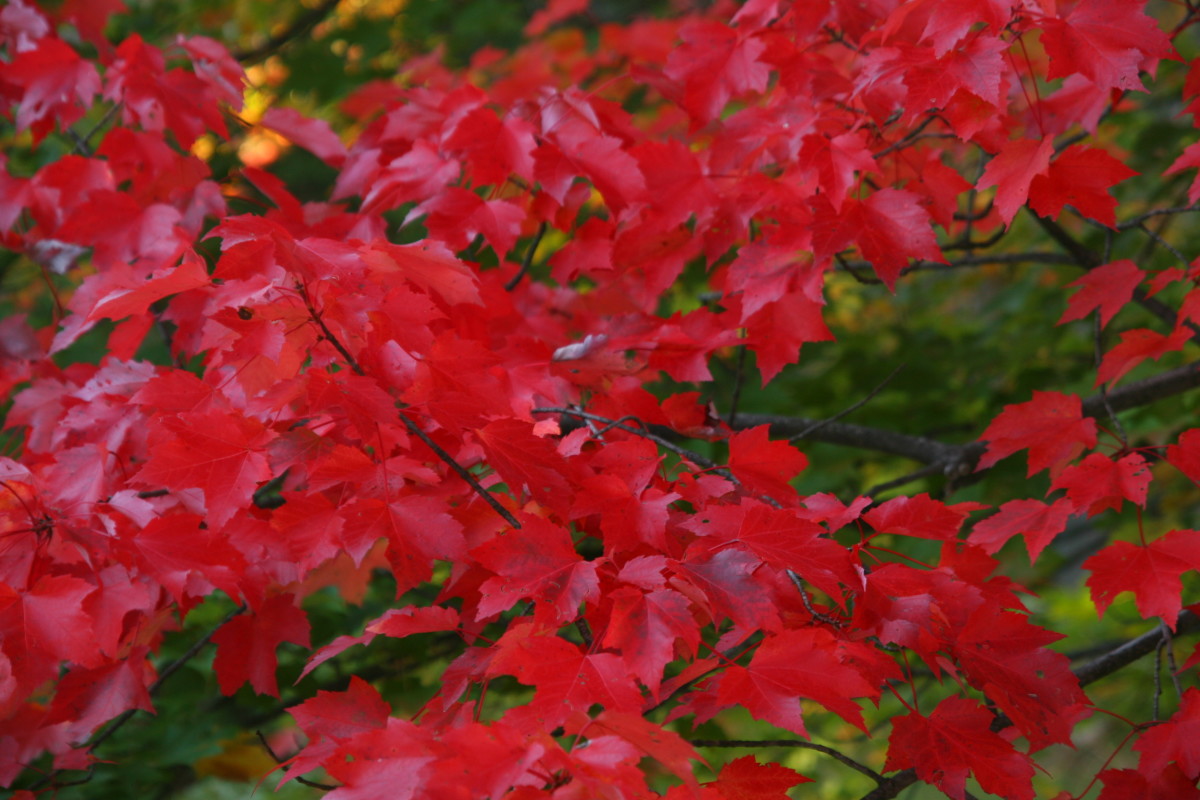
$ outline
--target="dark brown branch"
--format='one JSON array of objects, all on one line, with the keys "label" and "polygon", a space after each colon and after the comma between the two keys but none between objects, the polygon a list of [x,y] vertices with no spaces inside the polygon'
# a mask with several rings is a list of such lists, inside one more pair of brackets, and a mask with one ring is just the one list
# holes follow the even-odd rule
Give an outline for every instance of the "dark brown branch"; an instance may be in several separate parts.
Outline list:
[{"label": "dark brown branch", "polygon": [[[158,677],[147,689],[148,695],[152,697],[156,695],[167,679],[198,654],[211,640],[214,635],[228,622],[246,610],[245,605],[240,605],[230,612],[203,636],[192,644],[182,655],[165,666],[159,673]],[[93,751],[122,727],[137,713],[138,709],[129,709],[108,722],[104,729],[92,737],[85,749],[89,753]],[[43,786],[54,783],[55,778],[63,770],[56,770],[43,777],[29,788],[35,792]],[[88,775],[85,779],[68,784],[54,784],[62,786],[73,785],[91,780],[91,767],[89,767]]]},{"label": "dark brown branch", "polygon": [[[1157,626],[1152,630],[1122,645],[1089,663],[1073,670],[1081,687],[1092,683],[1117,671],[1156,650],[1165,635],[1162,627]],[[878,787],[862,797],[861,800],[887,800],[894,797],[918,780],[916,770],[909,768],[885,779]],[[1185,610],[1178,619],[1175,635],[1200,630],[1200,618]]]},{"label": "dark brown branch", "polygon": [[321,22],[325,17],[331,13],[338,4],[339,0],[324,0],[324,2],[300,15],[288,27],[259,46],[251,49],[234,53],[234,58],[240,62],[254,62],[262,60],[274,53]]}]

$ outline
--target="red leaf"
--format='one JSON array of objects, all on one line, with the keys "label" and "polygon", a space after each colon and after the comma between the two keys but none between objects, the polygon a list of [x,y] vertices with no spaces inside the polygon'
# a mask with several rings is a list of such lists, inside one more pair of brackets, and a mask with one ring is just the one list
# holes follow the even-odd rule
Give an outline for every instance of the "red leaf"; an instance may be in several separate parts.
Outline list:
[{"label": "red leaf", "polygon": [[369,683],[356,676],[351,676],[348,688],[345,692],[318,691],[315,696],[295,706],[288,708],[288,712],[313,742],[322,737],[337,740],[348,739],[360,733],[384,728],[391,711],[390,706]]},{"label": "red leaf", "polygon": [[1009,539],[1018,534],[1024,537],[1031,564],[1035,562],[1042,551],[1063,530],[1075,507],[1073,503],[1065,499],[1060,499],[1049,505],[1037,500],[1013,500],[1002,505],[998,513],[975,524],[968,539],[969,543],[982,547],[986,553],[993,554],[999,551]]},{"label": "red leaf", "polygon": [[1182,607],[1182,585],[1180,577],[1184,572],[1200,569],[1200,532],[1188,530],[1173,530],[1146,546],[1121,541],[1111,544],[1085,561],[1082,567],[1093,572],[1087,581],[1099,615],[1103,615],[1118,594],[1127,590],[1134,594],[1138,610],[1143,618],[1160,617],[1173,630]]},{"label": "red leaf", "polygon": [[950,697],[943,700],[928,718],[916,712],[894,719],[884,771],[915,768],[920,779],[936,786],[954,800],[966,800],[966,778],[972,773],[984,790],[1014,800],[1032,800],[1034,793],[1031,783],[1034,770],[1029,757],[1016,751],[1011,744],[989,729],[994,718],[989,711],[968,698]]},{"label": "red leaf", "polygon": [[693,789],[698,787],[691,764],[693,760],[705,763],[703,759],[690,744],[675,732],[668,730],[638,714],[623,713],[619,711],[606,710],[596,717],[582,722],[582,728],[572,723],[567,732],[587,733],[590,738],[606,732],[627,741],[644,754],[656,760]]},{"label": "red leaf", "polygon": [[679,32],[684,43],[672,51],[664,71],[669,77],[684,84],[682,104],[697,124],[705,124],[717,118],[731,97],[749,92],[761,92],[766,89],[770,68],[758,59],[767,47],[761,39],[742,36],[740,32],[714,20],[696,20],[685,25]]},{"label": "red leaf", "polygon": [[921,259],[938,263],[945,263],[931,226],[929,212],[920,202],[918,195],[907,190],[883,189],[873,193],[860,207],[858,230],[855,236],[864,259],[871,263],[876,274],[892,290],[901,271],[908,266],[910,259]]},{"label": "red leaf", "polygon": [[801,783],[812,782],[811,779],[787,767],[775,763],[759,764],[754,756],[748,755],[729,762],[721,770],[716,781],[706,785],[714,786],[726,800],[788,800],[788,789]]},{"label": "red leaf", "polygon": [[420,633],[455,630],[460,623],[458,610],[450,608],[435,606],[431,607],[410,607],[402,609],[390,609],[383,615],[366,626],[366,632],[373,634],[380,634],[395,638],[401,638]]},{"label": "red leaf", "polygon": [[73,734],[81,740],[85,739],[103,723],[131,709],[138,709],[154,713],[154,708],[147,690],[152,674],[145,663],[146,647],[138,647],[125,658],[94,669],[74,668],[59,681],[46,721],[47,725],[69,720]]},{"label": "red leaf", "polygon": [[479,589],[482,595],[477,614],[477,619],[485,619],[508,609],[521,600],[528,598],[538,604],[538,618],[557,625],[570,622],[578,616],[581,603],[595,601],[600,593],[595,565],[584,560],[577,552],[567,530],[540,517],[521,515],[522,528],[507,530],[471,551],[472,556],[484,567],[497,575],[485,581]]},{"label": "red leaf", "polygon": [[1144,90],[1139,75],[1141,68],[1151,69],[1157,59],[1171,56],[1175,51],[1154,20],[1144,14],[1144,5],[1138,0],[1079,0],[1065,17],[1047,17],[1043,23],[1042,42],[1050,59],[1047,77],[1052,80],[1080,72],[1101,89]]},{"label": "red leaf", "polygon": [[559,455],[552,440],[535,435],[533,423],[513,419],[495,420],[475,432],[487,456],[488,462],[514,493],[527,492],[540,503],[563,512],[568,511],[571,494],[566,476],[573,473],[565,459]]},{"label": "red leaf", "polygon": [[656,701],[663,676],[663,669],[674,657],[677,641],[682,641],[689,654],[694,656],[700,637],[700,628],[689,608],[686,598],[674,590],[661,588],[647,593],[633,587],[624,587],[608,594],[606,598],[614,604],[601,645],[618,651],[630,670],[650,691]]},{"label": "red leaf", "polygon": [[1010,224],[1019,209],[1028,200],[1031,186],[1037,176],[1046,175],[1053,150],[1053,137],[1046,137],[1039,141],[1031,139],[1018,139],[1008,142],[988,164],[976,185],[976,189],[981,191],[992,186],[998,187],[995,197],[995,205],[1006,225]]},{"label": "red leaf", "polygon": [[1172,761],[1189,780],[1194,781],[1200,776],[1200,690],[1190,686],[1184,693],[1178,710],[1170,719],[1143,732],[1132,748],[1142,753],[1137,771],[1147,775],[1161,774]]},{"label": "red leaf", "polygon": [[810,698],[862,730],[866,730],[859,705],[852,698],[879,698],[880,689],[865,677],[855,660],[860,645],[838,640],[827,630],[818,627],[784,631],[763,639],[748,667],[730,666],[721,677],[717,698],[722,705],[741,705],[756,718],[808,738],[798,698]]},{"label": "red leaf", "polygon": [[[33,129],[35,145],[56,124],[63,128],[72,125],[81,118],[100,88],[100,78],[93,64],[82,59],[76,51],[60,39],[47,37],[39,40],[34,48],[17,52],[8,64],[0,64],[0,80],[21,89],[16,117],[17,130]],[[12,98],[6,98],[6,105]]]},{"label": "red leaf", "polygon": [[1145,506],[1147,492],[1152,476],[1144,458],[1137,453],[1130,453],[1115,461],[1100,453],[1093,453],[1077,465],[1067,467],[1052,483],[1051,490],[1065,489],[1069,500],[1077,510],[1086,511],[1089,516],[1094,516],[1109,508],[1119,512],[1123,500],[1128,500],[1139,506]]},{"label": "red leaf", "polygon": [[151,457],[133,479],[135,483],[155,489],[164,488],[178,490],[197,488],[204,490],[209,522],[214,528],[223,525],[239,510],[247,508],[258,485],[272,477],[264,452],[266,445],[275,436],[257,420],[229,412],[180,413],[162,418],[152,433]]},{"label": "red leaf", "polygon": [[259,608],[233,618],[214,634],[212,640],[218,646],[213,665],[222,693],[230,696],[247,681],[256,693],[279,697],[276,679],[276,648],[285,641],[304,647],[310,647],[308,617],[296,604],[294,595],[276,595],[266,600]]},{"label": "red leaf", "polygon": [[1028,447],[1028,477],[1048,467],[1054,477],[1069,462],[1086,449],[1096,445],[1096,425],[1094,420],[1082,416],[1079,396],[1050,392],[1034,391],[1032,401],[1006,406],[1003,412],[996,417],[979,438],[987,443],[987,449],[976,469],[985,469],[1010,455]]},{"label": "red leaf", "polygon": [[807,467],[807,458],[786,441],[770,441],[768,425],[761,425],[732,435],[729,440],[729,469],[749,490],[765,494],[776,499],[795,499],[796,493],[789,482]]},{"label": "red leaf", "polygon": [[1074,145],[1058,155],[1044,175],[1037,175],[1032,181],[1029,192],[1029,204],[1040,216],[1057,218],[1065,205],[1072,205],[1081,214],[1114,229],[1117,200],[1109,194],[1108,189],[1117,183],[1139,174],[1126,166],[1104,150]]},{"label": "red leaf", "polygon": [[344,164],[347,154],[346,147],[334,132],[326,120],[306,117],[292,108],[273,107],[266,111],[259,124],[263,127],[280,134],[332,166],[340,167]]},{"label": "red leaf", "polygon": [[1177,443],[1169,446],[1166,451],[1166,460],[1174,466],[1195,483],[1200,483],[1200,428],[1193,428],[1184,432],[1179,438]]},{"label": "red leaf", "polygon": [[1187,777],[1172,763],[1164,771],[1147,776],[1139,770],[1127,769],[1108,769],[1100,772],[1098,776],[1105,786],[1096,800],[1200,800],[1200,788],[1196,787],[1194,780]]},{"label": "red leaf", "polygon": [[1116,312],[1129,302],[1135,289],[1144,277],[1144,273],[1130,260],[1122,259],[1091,270],[1067,286],[1079,287],[1080,291],[1072,296],[1058,324],[1082,318],[1098,307],[1102,325],[1106,325]]},{"label": "red leaf", "polygon": [[1105,383],[1114,383],[1143,361],[1147,359],[1157,360],[1167,353],[1179,351],[1191,338],[1193,332],[1185,326],[1179,326],[1169,336],[1146,329],[1137,329],[1121,332],[1121,341],[1106,353],[1100,365],[1095,383],[1095,388]]},{"label": "red leaf", "polygon": [[929,497],[928,492],[912,497],[903,496],[894,498],[863,514],[862,519],[880,532],[947,541],[954,539],[969,513],[986,508],[988,506],[969,502],[950,506]]}]

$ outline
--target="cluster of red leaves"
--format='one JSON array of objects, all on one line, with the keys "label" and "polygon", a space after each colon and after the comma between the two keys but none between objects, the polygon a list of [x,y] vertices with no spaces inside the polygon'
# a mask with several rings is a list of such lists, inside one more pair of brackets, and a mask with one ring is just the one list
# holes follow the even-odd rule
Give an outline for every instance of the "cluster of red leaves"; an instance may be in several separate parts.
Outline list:
[{"label": "cluster of red leaves", "polygon": [[[933,225],[957,235],[959,194],[995,187],[994,210],[973,225],[984,232],[1009,223],[1022,205],[1053,217],[1067,204],[1104,226],[1116,223],[1110,187],[1134,173],[1103,147],[1054,142],[1076,128],[1094,133],[1102,111],[1174,50],[1137,1],[856,3],[753,0],[740,7],[718,1],[706,14],[603,28],[594,51],[572,30],[538,33],[585,4],[558,1],[531,23],[532,41],[518,53],[477,64],[474,83],[431,60],[409,65],[401,81],[367,85],[342,105],[363,131],[348,147],[325,124],[280,108],[262,122],[340,170],[330,203],[300,202],[270,173],[247,168],[220,188],[189,148],[200,135],[228,136],[223,107],[238,108],[243,72],[217,42],[184,36],[164,51],[135,37],[111,46],[88,3],[65,3],[55,17],[20,0],[0,10],[0,95],[14,125],[39,139],[78,122],[94,105],[117,110],[97,149],[59,158],[27,178],[0,173],[2,244],[61,274],[89,263],[54,330],[5,320],[0,390],[20,388],[5,422],[25,435],[20,460],[0,459],[0,784],[47,750],[60,768],[83,768],[91,755],[76,745],[121,711],[151,708],[149,655],[186,610],[219,589],[248,608],[215,635],[220,688],[276,693],[276,646],[311,646],[303,598],[329,584],[353,596],[377,566],[391,570],[401,595],[452,564],[434,606],[399,608],[316,652],[309,669],[375,637],[455,631],[466,644],[417,718],[400,720],[367,682],[316,696],[291,711],[310,743],[290,763],[289,778],[319,768],[341,785],[328,797],[645,797],[639,758],[651,757],[681,780],[671,797],[776,798],[801,775],[739,758],[702,786],[692,774],[692,746],[645,715],[661,706],[701,722],[734,707],[804,737],[808,715],[826,710],[866,732],[862,708],[907,675],[893,645],[961,684],[964,692],[894,720],[884,772],[907,768],[961,800],[968,775],[1004,798],[1031,799],[1032,751],[1069,740],[1089,704],[1065,658],[1046,647],[1061,636],[1035,626],[990,553],[1022,534],[1034,559],[1074,515],[1145,502],[1150,473],[1139,453],[1102,454],[1077,398],[1047,391],[1004,411],[987,430],[984,466],[1027,449],[1030,473],[1050,469],[1055,501],[1015,500],[960,538],[973,504],[949,505],[925,495],[846,505],[830,495],[799,496],[790,484],[807,459],[760,428],[732,434],[688,393],[659,400],[644,387],[660,377],[703,383],[712,353],[741,342],[756,354],[764,382],[797,360],[801,345],[833,338],[821,317],[823,281],[842,252],[854,248],[890,288],[913,258],[943,262]],[[1200,532],[1175,530],[1147,544],[1114,543],[1087,562],[1098,609],[1131,590],[1143,615],[1173,622],[1181,607],[1179,574],[1200,567]],[[1108,800],[1196,782],[1194,694],[1174,720],[1145,734],[1140,769],[1104,772]],[[1121,260],[1083,276],[1062,320],[1098,311],[1105,323],[1145,281],[1154,290],[1193,273],[1151,276]],[[727,470],[665,457],[636,427],[590,424],[565,431],[563,408],[729,442]],[[1170,336],[1133,330],[1103,360],[1101,383],[1183,344],[1183,327]],[[703,260],[720,305],[665,317],[657,311],[687,262]],[[531,702],[492,713],[468,699],[469,689],[505,675],[534,689]],[[114,321],[104,362],[59,367],[50,359],[102,320]],[[520,243],[536,248],[542,229],[567,234],[544,283],[519,274]],[[895,562],[878,545],[908,537],[943,542],[938,562],[921,567]],[[1200,433],[1188,431],[1166,458],[1193,479],[1200,479]],[[426,237],[409,245],[387,241],[384,213],[403,208]],[[135,357],[153,326],[166,331],[178,368]],[[97,45],[92,60],[55,32],[66,22]],[[264,509],[255,493],[281,478],[283,505]],[[980,151],[993,157],[975,182],[959,169]],[[229,204],[266,198],[265,214],[232,214]],[[1194,292],[1178,319],[1200,323]],[[221,251],[206,262],[200,232]],[[1022,89],[1055,81],[1044,99]],[[996,709],[1013,727],[996,732]]]}]

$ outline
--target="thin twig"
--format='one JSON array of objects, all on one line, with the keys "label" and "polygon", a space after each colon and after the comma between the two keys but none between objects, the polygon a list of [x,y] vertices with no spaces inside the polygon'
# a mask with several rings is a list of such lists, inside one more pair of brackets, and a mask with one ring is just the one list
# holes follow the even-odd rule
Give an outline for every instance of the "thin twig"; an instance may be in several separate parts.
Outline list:
[{"label": "thin twig", "polygon": [[518,272],[506,283],[504,287],[506,291],[512,291],[519,284],[521,280],[529,270],[532,264],[535,253],[547,230],[548,226],[547,222],[543,221],[539,226],[533,239],[527,249]]},{"label": "thin twig", "polygon": [[[309,780],[300,776],[294,776],[294,779],[300,784],[325,791],[331,791],[340,787],[336,785],[325,784]],[[268,754],[277,764],[282,765],[284,760],[277,755],[271,747],[261,730],[256,730],[257,737]]]},{"label": "thin twig", "polygon": [[811,599],[798,574],[790,568],[784,571],[797,590],[806,609],[814,619],[839,629],[844,628],[844,623],[840,620],[816,610],[812,604]]},{"label": "thin twig", "polygon": [[[905,368],[906,364],[900,364],[890,374],[865,396],[850,406],[828,418],[816,422],[788,439],[789,443],[799,441],[811,434],[859,409],[881,392],[900,371]],[[729,421],[731,427],[735,424],[732,414]]]},{"label": "thin twig", "polygon": [[[167,679],[198,654],[211,640],[214,635],[228,622],[245,611],[247,606],[239,605],[229,613],[203,636],[192,644],[183,654],[165,666],[159,673],[158,677],[147,689],[148,696],[154,697]],[[109,721],[105,728],[94,736],[85,747],[86,752],[91,753],[127,723],[139,709],[126,709],[126,711]],[[55,770],[42,778],[30,787],[30,791],[35,791],[53,782],[55,777],[64,770]],[[90,780],[91,767],[87,778],[70,784],[55,784],[65,786]]]},{"label": "thin twig", "polygon": [[738,349],[738,354],[734,385],[732,391],[730,403],[730,410],[728,416],[731,426],[736,419],[745,375],[745,365],[747,354],[747,349],[745,345],[740,345]]},{"label": "thin twig", "polygon": [[269,56],[322,21],[338,4],[339,0],[326,0],[319,5],[305,12],[295,19],[291,25],[277,35],[271,37],[260,46],[246,50],[234,53],[234,58],[240,62],[254,62],[259,61]]},{"label": "thin twig", "polygon": [[542,407],[532,409],[531,414],[557,414],[570,416],[606,425],[605,430],[615,428],[650,440],[681,457],[685,458],[706,469],[710,469],[728,479],[734,480],[728,470],[718,467],[716,463],[700,454],[675,444],[660,436],[649,431],[645,423],[636,417],[628,416],[621,419],[636,420],[642,428],[635,428],[605,417],[580,410],[564,407]]},{"label": "thin twig", "polygon": [[725,740],[703,739],[688,739],[689,744],[698,747],[734,748],[747,747],[757,748],[762,747],[794,747],[818,751],[834,758],[851,768],[870,778],[878,784],[883,784],[887,780],[881,775],[863,764],[830,747],[799,739],[759,740]]},{"label": "thin twig", "polygon": [[1118,231],[1123,231],[1131,228],[1138,227],[1151,218],[1158,216],[1194,212],[1200,211],[1200,205],[1191,204],[1193,205],[1166,208],[1153,210],[1134,217],[1124,222],[1118,223],[1117,228]]},{"label": "thin twig", "polygon": [[[465,468],[460,464],[445,450],[428,436],[426,432],[401,412],[398,417],[409,433],[417,437],[442,461],[470,486],[474,492],[486,502],[516,530],[522,527],[519,521]],[[316,310],[306,289],[301,285],[297,288],[311,319],[319,326],[325,339],[340,353],[355,374],[366,378],[367,374],[354,357],[333,333]]]}]

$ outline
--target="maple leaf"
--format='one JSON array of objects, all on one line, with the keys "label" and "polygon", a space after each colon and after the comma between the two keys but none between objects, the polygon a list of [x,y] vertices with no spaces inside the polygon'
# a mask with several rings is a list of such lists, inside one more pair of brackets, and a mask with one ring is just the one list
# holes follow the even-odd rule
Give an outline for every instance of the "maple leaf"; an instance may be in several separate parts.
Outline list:
[{"label": "maple leaf", "polygon": [[969,513],[988,507],[977,503],[961,503],[950,506],[931,498],[926,492],[912,497],[900,497],[894,498],[866,512],[861,518],[879,532],[944,540],[954,539]]},{"label": "maple leaf", "polygon": [[1068,300],[1068,306],[1057,324],[1061,324],[1082,318],[1095,309],[1099,309],[1101,325],[1106,325],[1116,312],[1129,302],[1134,291],[1144,277],[1144,273],[1130,260],[1122,259],[1091,270],[1067,286],[1081,289]]},{"label": "maple leaf", "polygon": [[817,524],[803,519],[789,509],[775,509],[755,500],[745,500],[737,506],[713,504],[681,526],[712,540],[739,544],[758,556],[766,563],[782,569],[791,569],[833,598],[841,597],[841,583],[852,587],[858,583],[858,575],[847,549],[829,538],[820,538],[826,530]]},{"label": "maple leaf", "polygon": [[1089,702],[1081,690],[1066,656],[1050,650],[1045,646],[1065,637],[1030,624],[1024,615],[988,604],[981,606],[972,613],[959,632],[952,649],[968,681],[979,688],[1004,711],[1036,750],[1053,743],[1069,743],[1073,725],[1082,717]]},{"label": "maple leaf", "polygon": [[1146,359],[1157,360],[1167,353],[1179,351],[1192,337],[1192,331],[1184,326],[1178,326],[1171,334],[1166,335],[1147,329],[1135,329],[1121,332],[1121,341],[1106,352],[1098,370],[1094,386],[1098,387],[1105,383],[1115,383],[1136,366]]},{"label": "maple leaf", "polygon": [[318,691],[315,696],[287,709],[300,728],[314,741],[321,737],[343,741],[363,732],[385,728],[392,708],[370,684],[357,676],[352,676],[346,691]]},{"label": "maple leaf", "polygon": [[699,788],[690,762],[694,760],[705,763],[693,747],[677,733],[666,729],[640,715],[607,709],[594,718],[589,719],[577,716],[568,727],[568,733],[586,733],[593,737],[598,733],[608,732],[635,746],[640,752],[656,760],[693,789]]},{"label": "maple leaf", "polygon": [[1052,137],[1046,137],[1039,141],[1032,139],[1015,139],[1006,143],[988,164],[975,187],[979,191],[995,186],[997,190],[995,197],[996,208],[1006,225],[1011,223],[1017,212],[1029,197],[1031,187],[1036,177],[1045,175],[1049,168],[1053,147]]},{"label": "maple leaf", "polygon": [[267,599],[261,606],[228,621],[211,638],[218,648],[213,664],[222,693],[230,696],[247,681],[256,692],[278,697],[276,674],[277,661],[276,648],[285,641],[304,647],[310,647],[308,617],[296,604],[294,595],[277,595]]},{"label": "maple leaf", "polygon": [[1047,171],[1034,177],[1029,190],[1029,206],[1043,217],[1057,217],[1065,205],[1071,205],[1083,215],[1115,229],[1115,209],[1118,202],[1106,191],[1117,183],[1139,174],[1103,150],[1074,145],[1061,153],[1051,162]]},{"label": "maple leaf", "polygon": [[1200,775],[1200,690],[1190,686],[1183,694],[1179,709],[1165,722],[1142,732],[1133,748],[1142,754],[1137,770],[1146,775],[1162,774],[1169,763],[1174,763],[1189,780],[1194,782]]},{"label": "maple leaf", "polygon": [[671,78],[684,84],[682,104],[698,125],[714,120],[733,96],[747,92],[765,91],[770,72],[769,66],[758,59],[767,47],[761,39],[743,36],[740,31],[713,20],[697,20],[683,26],[679,33],[683,44],[672,52],[664,71]]},{"label": "maple leaf", "polygon": [[143,663],[148,650],[143,646],[134,649],[126,658],[91,669],[73,668],[59,682],[46,718],[46,725],[69,720],[75,737],[82,741],[103,723],[133,708],[155,713],[147,688],[153,673]]},{"label": "maple leaf", "polygon": [[1168,462],[1174,466],[1195,483],[1200,483],[1200,428],[1192,428],[1181,434],[1177,443],[1168,446],[1165,456]]},{"label": "maple leaf", "polygon": [[60,39],[48,37],[39,40],[34,48],[16,53],[9,63],[0,66],[0,80],[21,89],[15,124],[19,130],[33,129],[35,143],[39,142],[55,124],[65,127],[72,125],[81,118],[100,89],[100,79],[95,67],[90,61],[86,61],[72,48]]},{"label": "maple leaf", "polygon": [[514,491],[526,491],[544,505],[566,512],[570,496],[568,478],[573,472],[567,462],[556,450],[553,441],[536,435],[533,424],[515,419],[505,419],[491,422],[476,431],[491,466]]},{"label": "maple leaf", "polygon": [[1068,500],[1060,498],[1050,505],[1037,500],[1015,500],[1004,503],[996,514],[975,524],[968,539],[971,544],[981,546],[989,555],[998,552],[1010,538],[1018,534],[1024,537],[1031,565],[1035,562],[1040,554],[1055,537],[1064,530],[1068,519],[1075,510],[1075,504]]},{"label": "maple leaf", "polygon": [[1101,453],[1093,453],[1080,463],[1066,468],[1053,481],[1051,490],[1066,489],[1067,498],[1077,510],[1085,511],[1090,516],[1094,516],[1109,508],[1119,512],[1124,499],[1144,507],[1148,488],[1152,477],[1144,458],[1136,453],[1130,453],[1115,461]]},{"label": "maple leaf", "polygon": [[789,482],[807,466],[807,458],[786,441],[770,441],[769,426],[761,425],[735,434],[729,438],[729,469],[748,489],[779,498],[793,498],[797,495]]},{"label": "maple leaf", "polygon": [[563,528],[540,517],[521,515],[522,529],[505,531],[471,551],[471,556],[497,576],[485,581],[479,589],[482,595],[477,614],[478,620],[490,617],[513,606],[522,599],[532,599],[538,606],[538,618],[557,625],[569,622],[578,616],[581,603],[595,601],[598,597],[598,582],[595,565],[584,560],[577,552],[568,532]]},{"label": "maple leaf", "polygon": [[334,167],[340,167],[345,163],[347,152],[345,146],[325,120],[308,118],[291,108],[271,107],[262,117],[259,124],[263,127],[278,133],[309,151],[322,160]]},{"label": "maple leaf", "polygon": [[155,443],[151,448],[152,455],[134,478],[135,483],[156,489],[163,488],[178,490],[197,488],[204,490],[209,520],[215,526],[223,525],[239,510],[248,506],[258,485],[272,477],[264,451],[273,434],[258,421],[239,414],[219,411],[179,413],[160,419],[151,435]]},{"label": "maple leaf", "polygon": [[531,624],[511,626],[497,644],[495,653],[487,670],[487,676],[512,675],[523,684],[536,687],[534,699],[528,706],[510,711],[505,720],[522,727],[528,724],[548,730],[561,726],[575,711],[585,711],[597,702],[612,711],[638,714],[642,709],[642,696],[618,655],[610,653],[584,653],[576,646],[559,637],[547,634],[535,635]]},{"label": "maple leaf", "polygon": [[1195,780],[1188,778],[1175,764],[1170,764],[1161,772],[1152,774],[1148,776],[1140,770],[1126,769],[1109,769],[1101,771],[1098,776],[1104,786],[1097,800],[1200,800],[1200,788],[1196,787]]},{"label": "maple leaf", "polygon": [[1030,781],[1035,771],[1028,757],[1016,751],[1011,744],[990,730],[992,714],[972,700],[962,697],[948,697],[927,717],[915,712],[894,719],[885,771],[914,767],[921,780],[937,786],[954,800],[965,800],[965,780],[972,773],[984,790],[1015,800],[1031,800],[1035,795]]},{"label": "maple leaf", "polygon": [[1078,396],[1034,390],[1033,399],[1025,403],[1009,405],[993,420],[979,438],[987,443],[987,449],[977,465],[977,470],[987,469],[1002,459],[1023,449],[1029,449],[1027,475],[1031,476],[1044,469],[1050,469],[1051,475],[1056,476],[1068,462],[1077,456],[1086,448],[1094,447],[1096,443],[1096,422],[1082,416],[1082,405]]},{"label": "maple leaf", "polygon": [[1135,0],[1079,0],[1064,17],[1047,17],[1043,22],[1042,42],[1051,61],[1046,76],[1052,80],[1077,72],[1086,76],[1101,89],[1145,90],[1138,74],[1141,69],[1151,67],[1158,59],[1173,56],[1174,50],[1166,36],[1152,19],[1144,15],[1143,4]]},{"label": "maple leaf", "polygon": [[633,587],[624,587],[608,594],[606,599],[614,604],[601,644],[618,651],[632,673],[650,690],[651,696],[657,700],[665,666],[673,659],[678,640],[690,654],[694,656],[700,637],[700,628],[692,615],[685,597],[676,591],[666,588],[645,592]]},{"label": "maple leaf", "polygon": [[707,785],[716,787],[726,800],[784,800],[788,797],[787,790],[802,783],[812,782],[812,779],[779,764],[759,764],[754,756],[748,755],[730,761],[722,768],[715,781]]},{"label": "maple leaf", "polygon": [[747,709],[754,717],[808,738],[798,698],[810,698],[860,729],[866,730],[859,706],[852,698],[878,698],[878,686],[869,682],[853,661],[857,645],[836,640],[829,631],[817,627],[782,631],[763,640],[747,667],[732,665],[721,675],[717,698],[722,705],[738,705]]},{"label": "maple leaf", "polygon": [[1188,530],[1173,530],[1146,546],[1120,541],[1109,545],[1083,563],[1083,567],[1092,573],[1087,580],[1098,614],[1102,616],[1118,594],[1128,591],[1134,594],[1138,610],[1144,618],[1160,617],[1173,630],[1182,607],[1182,585],[1180,577],[1184,572],[1200,569],[1200,532]]}]

